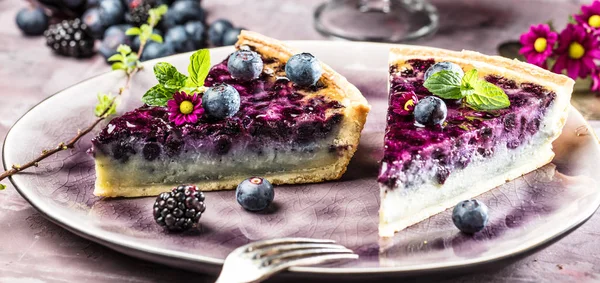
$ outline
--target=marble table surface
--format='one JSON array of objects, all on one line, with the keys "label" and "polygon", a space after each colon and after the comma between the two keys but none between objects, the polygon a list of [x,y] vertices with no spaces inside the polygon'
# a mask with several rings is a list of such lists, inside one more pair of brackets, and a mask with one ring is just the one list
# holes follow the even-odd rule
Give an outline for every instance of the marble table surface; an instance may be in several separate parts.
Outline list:
[{"label": "marble table surface", "polygon": [[[0,282],[214,282],[214,277],[171,268],[125,256],[102,246],[78,237],[48,221],[18,195],[10,184],[0,195]],[[12,124],[30,108],[41,100],[66,87],[110,69],[99,56],[84,60],[67,59],[53,55],[45,46],[43,37],[28,38],[21,35],[14,22],[16,11],[26,5],[26,1],[0,0],[0,144]],[[499,43],[517,38],[529,25],[553,19],[556,26],[563,27],[569,14],[577,12],[581,1],[550,0],[527,1],[515,0],[493,1],[446,0],[432,2],[437,5],[441,15],[441,28],[436,35],[413,43],[452,49],[470,49],[494,55]],[[546,249],[508,265],[491,270],[434,280],[445,282],[574,282],[600,281],[600,216],[595,215],[582,227]],[[201,0],[209,15],[209,21],[225,16],[237,25],[281,39],[326,39],[313,30],[312,13],[321,0],[263,0],[259,1],[227,0]],[[600,121],[590,121],[595,130],[600,130]],[[420,282],[427,278],[415,278]]]}]

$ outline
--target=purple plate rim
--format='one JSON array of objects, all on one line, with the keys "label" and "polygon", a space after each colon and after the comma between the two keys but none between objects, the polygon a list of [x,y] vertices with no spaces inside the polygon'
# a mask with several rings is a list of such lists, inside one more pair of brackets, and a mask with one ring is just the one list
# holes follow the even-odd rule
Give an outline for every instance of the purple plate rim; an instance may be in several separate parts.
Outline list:
[{"label": "purple plate rim", "polygon": [[[550,233],[545,233],[528,242],[533,244],[522,244],[499,255],[480,257],[458,261],[395,267],[374,267],[352,268],[318,267],[293,267],[288,270],[293,273],[332,275],[355,275],[400,274],[416,272],[432,272],[458,269],[488,264],[519,256],[546,246],[570,233],[590,219],[600,207],[600,193],[595,193],[595,205],[588,207],[586,213],[580,213],[581,217],[572,222],[566,227]],[[122,241],[100,230],[96,233],[81,230],[76,224],[64,220],[50,211],[41,199],[37,199],[34,194],[28,194],[27,189],[23,190],[14,178],[19,175],[8,178],[19,194],[46,218],[55,224],[79,236],[103,245],[117,251],[142,259],[150,260],[146,257],[125,252],[122,249],[140,252],[148,256],[160,256],[168,259],[205,264],[207,270],[220,268],[225,260],[200,255],[158,248],[132,241]],[[7,133],[2,148],[2,165],[6,171],[8,167],[6,160],[6,143],[14,129],[18,126],[20,121],[33,110],[48,100],[61,94],[66,90],[77,87],[81,84],[105,76],[116,76],[119,71],[109,71],[86,79],[65,88],[47,97],[32,107],[13,124]],[[292,40],[283,42],[292,46],[339,45],[339,48],[348,48],[348,45],[377,45],[389,48],[399,45],[395,44],[364,42],[327,41],[311,40]],[[596,141],[594,148],[600,152],[600,140],[589,124],[577,109],[571,106],[569,114],[576,114],[580,120],[584,121],[584,125],[591,130]],[[159,61],[167,61],[171,58],[182,56],[189,57],[192,51],[143,62],[143,65],[151,65]],[[234,50],[230,45],[225,47],[212,48],[211,51],[229,49]],[[165,259],[158,261],[167,264]]]}]

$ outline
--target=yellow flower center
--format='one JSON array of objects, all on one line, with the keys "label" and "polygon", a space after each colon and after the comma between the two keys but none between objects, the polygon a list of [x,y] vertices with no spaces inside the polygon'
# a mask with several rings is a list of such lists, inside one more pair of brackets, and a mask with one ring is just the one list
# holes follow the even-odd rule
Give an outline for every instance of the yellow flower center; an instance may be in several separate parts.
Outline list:
[{"label": "yellow flower center", "polygon": [[539,53],[541,53],[545,51],[547,47],[547,39],[542,37],[538,38],[537,38],[534,44],[534,49]]},{"label": "yellow flower center", "polygon": [[404,106],[404,110],[406,111],[409,111],[409,107],[414,106],[415,104],[413,100],[414,99],[410,99],[407,101],[406,102]]},{"label": "yellow flower center", "polygon": [[588,20],[588,24],[592,27],[596,28],[600,27],[600,15],[592,15]]},{"label": "yellow flower center", "polygon": [[192,102],[186,100],[181,103],[179,108],[181,113],[184,114],[189,114],[193,112],[194,104],[193,106]]},{"label": "yellow flower center", "polygon": [[569,46],[569,50],[568,51],[569,57],[576,60],[581,58],[585,55],[585,51],[586,52],[584,48],[580,43],[576,42],[572,42]]}]

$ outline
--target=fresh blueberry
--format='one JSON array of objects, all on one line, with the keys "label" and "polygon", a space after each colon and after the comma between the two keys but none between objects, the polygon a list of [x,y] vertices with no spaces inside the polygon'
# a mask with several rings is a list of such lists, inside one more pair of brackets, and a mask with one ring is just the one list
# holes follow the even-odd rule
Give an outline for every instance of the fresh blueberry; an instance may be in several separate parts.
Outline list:
[{"label": "fresh blueberry", "polygon": [[437,97],[433,96],[428,96],[418,101],[416,105],[413,112],[416,122],[422,125],[433,126],[438,125],[442,125],[446,118],[447,114],[447,107],[444,101]]},{"label": "fresh blueberry", "polygon": [[453,210],[452,219],[456,227],[460,230],[465,233],[472,234],[480,231],[487,225],[488,221],[488,209],[486,205],[476,200],[466,200],[458,203]]},{"label": "fresh blueberry", "polygon": [[184,27],[186,32],[188,36],[188,40],[192,42],[194,45],[195,49],[199,49],[205,47],[205,31],[206,29],[204,24],[200,21],[192,21],[187,23],[186,23]]},{"label": "fresh blueberry", "polygon": [[223,46],[234,45],[237,41],[240,34],[242,30],[242,28],[232,28],[225,31],[225,33],[223,35],[222,42]]},{"label": "fresh blueberry", "polygon": [[239,80],[245,81],[249,81],[258,78],[262,72],[263,68],[263,62],[259,54],[253,51],[247,50],[238,50],[231,55],[228,60],[228,69],[232,77]]},{"label": "fresh blueberry", "polygon": [[198,1],[175,1],[172,5],[167,12],[163,17],[161,21],[162,29],[167,30],[178,25],[182,25],[190,21],[199,21],[204,22],[205,17],[205,13]]},{"label": "fresh blueberry", "polygon": [[208,37],[211,44],[215,46],[222,46],[224,45],[223,40],[224,35],[226,31],[233,28],[233,27],[232,23],[227,20],[223,19],[219,19],[212,23],[209,28],[208,33]]},{"label": "fresh blueberry", "polygon": [[87,25],[88,29],[93,37],[97,39],[102,38],[105,30],[105,26],[101,20],[100,13],[100,8],[94,7],[89,9],[84,13],[82,17],[82,21]]},{"label": "fresh blueberry", "polygon": [[120,0],[102,0],[99,5],[100,14],[100,18],[105,27],[112,26],[123,22],[125,14],[125,8]]},{"label": "fresh blueberry", "polygon": [[[137,52],[138,49],[139,51],[140,43],[141,45],[140,40],[138,36],[134,36],[131,47],[132,49],[133,50]],[[153,33],[162,36],[162,32],[161,31],[157,29],[153,29]]]},{"label": "fresh blueberry", "polygon": [[175,54],[175,50],[174,50],[173,46],[167,43],[159,43],[151,41],[149,41],[146,45],[142,54],[141,59],[142,61],[154,59],[171,55]]},{"label": "fresh blueberry", "polygon": [[43,9],[39,7],[30,7],[19,10],[16,17],[16,22],[21,31],[27,35],[41,35],[47,29],[49,24],[48,20],[48,16],[45,14]]},{"label": "fresh blueberry", "polygon": [[258,177],[253,177],[243,181],[237,186],[236,193],[236,197],[239,204],[245,209],[251,211],[260,211],[266,209],[272,202],[274,198],[274,192],[273,185],[266,179]]},{"label": "fresh blueberry", "polygon": [[229,84],[217,84],[207,89],[202,98],[202,105],[207,116],[216,119],[223,119],[234,116],[239,111],[240,103],[240,96],[237,90]]},{"label": "fresh blueberry", "polygon": [[185,26],[176,26],[169,29],[166,33],[164,40],[166,43],[171,44],[178,53],[191,51],[196,49],[194,44],[190,39],[189,41],[189,36],[184,27]]},{"label": "fresh blueberry", "polygon": [[429,77],[438,72],[444,70],[452,71],[460,74],[461,77],[464,76],[464,72],[460,66],[454,63],[450,62],[438,62],[427,69],[424,76],[424,80],[427,80]]},{"label": "fresh blueberry", "polygon": [[285,71],[287,76],[290,80],[298,85],[303,86],[308,86],[316,84],[322,75],[323,71],[322,67],[318,60],[310,53],[300,53],[292,56],[287,62],[285,67]]},{"label": "fresh blueberry", "polygon": [[116,49],[117,49],[119,45],[123,44],[131,46],[134,37],[125,35],[126,30],[133,26],[124,24],[110,27],[105,31],[103,39],[98,50],[101,55],[107,59],[111,56],[117,53]]}]

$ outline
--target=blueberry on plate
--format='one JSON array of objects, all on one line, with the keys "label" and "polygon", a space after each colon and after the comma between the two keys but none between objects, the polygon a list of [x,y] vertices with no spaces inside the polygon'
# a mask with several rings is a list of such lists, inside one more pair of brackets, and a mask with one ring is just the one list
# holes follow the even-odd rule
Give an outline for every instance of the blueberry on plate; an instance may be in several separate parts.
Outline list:
[{"label": "blueberry on plate", "polygon": [[240,96],[237,90],[230,85],[222,83],[223,84],[217,84],[207,89],[202,98],[202,105],[205,111],[205,113],[208,117],[216,119],[223,119],[234,116],[239,111],[240,103]]},{"label": "blueberry on plate", "polygon": [[263,68],[263,62],[259,54],[253,51],[247,50],[238,50],[231,55],[228,60],[228,69],[232,77],[239,80],[245,81],[249,81],[258,78],[262,72]]},{"label": "blueberry on plate", "polygon": [[205,33],[206,29],[204,24],[200,21],[191,21],[186,23],[184,27],[186,32],[188,36],[188,40],[192,42],[196,50],[205,47]]},{"label": "blueberry on plate", "polygon": [[100,45],[98,50],[101,55],[107,59],[111,56],[117,53],[116,49],[117,49],[119,45],[123,44],[131,46],[132,45],[133,37],[125,34],[126,30],[133,26],[124,24],[122,25],[117,25],[109,27],[105,32],[103,39]]},{"label": "blueberry on plate", "polygon": [[464,76],[464,72],[460,66],[454,63],[445,61],[446,62],[439,62],[429,67],[426,71],[424,76],[424,80],[427,80],[429,77],[438,72],[444,70],[450,71],[458,73],[461,77]]},{"label": "blueberry on plate", "polygon": [[223,46],[234,45],[237,41],[240,34],[242,30],[242,28],[231,28],[224,32],[222,39],[222,44]]},{"label": "blueberry on plate", "polygon": [[176,26],[169,29],[166,33],[164,39],[165,43],[171,44],[177,53],[192,51],[196,49],[194,43],[189,39],[189,35],[185,30],[184,26]]},{"label": "blueberry on plate", "polygon": [[100,14],[100,8],[94,7],[85,11],[81,19],[87,26],[89,31],[94,38],[98,39],[102,38],[103,35],[106,28],[101,19]]},{"label": "blueberry on plate", "polygon": [[199,21],[204,22],[205,17],[205,13],[198,1],[175,1],[161,20],[161,25],[164,30],[168,30],[172,27],[179,25],[182,25],[190,21]]},{"label": "blueberry on plate", "polygon": [[43,8],[37,7],[30,7],[19,10],[16,17],[16,22],[18,26],[24,34],[29,35],[41,35],[47,29],[49,24],[48,17],[44,12]]},{"label": "blueberry on plate", "polygon": [[273,185],[266,179],[259,177],[252,177],[243,181],[237,186],[236,193],[236,197],[239,204],[245,209],[251,211],[261,211],[267,208],[272,202],[274,198],[274,192]]},{"label": "blueberry on plate", "polygon": [[428,96],[418,101],[415,107],[413,114],[415,118],[415,121],[422,125],[431,126],[442,125],[446,118],[447,114],[447,107],[445,103],[442,99],[434,96]]},{"label": "blueberry on plate", "polygon": [[480,231],[487,225],[488,221],[488,209],[486,205],[476,200],[466,200],[458,203],[453,210],[452,219],[456,227],[461,231],[465,233],[472,234]]},{"label": "blueberry on plate", "polygon": [[161,43],[150,41],[145,45],[141,59],[143,61],[159,58],[175,54],[175,50],[174,50],[173,46],[165,42],[166,43]]},{"label": "blueberry on plate", "polygon": [[210,42],[213,46],[222,46],[224,45],[223,40],[224,35],[226,31],[233,28],[233,27],[232,23],[225,19],[219,19],[212,23],[209,28],[208,33],[208,38]]},{"label": "blueberry on plate", "polygon": [[203,213],[206,209],[204,194],[198,190],[196,186],[188,185],[182,185],[172,189],[171,191],[162,193],[157,197],[153,207],[153,214],[155,222],[169,231],[176,232],[184,231],[194,227],[198,224]]},{"label": "blueberry on plate", "polygon": [[99,4],[100,19],[104,26],[107,27],[122,23],[124,19],[125,15],[125,8],[123,4],[120,0],[102,0]]},{"label": "blueberry on plate", "polygon": [[286,63],[285,70],[287,78],[296,84],[302,86],[310,86],[316,84],[322,75],[323,71],[322,67],[318,60],[310,53],[301,53],[292,56]]}]

